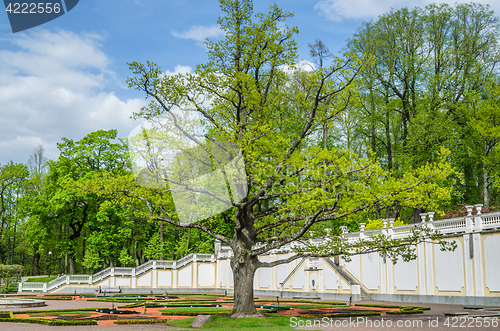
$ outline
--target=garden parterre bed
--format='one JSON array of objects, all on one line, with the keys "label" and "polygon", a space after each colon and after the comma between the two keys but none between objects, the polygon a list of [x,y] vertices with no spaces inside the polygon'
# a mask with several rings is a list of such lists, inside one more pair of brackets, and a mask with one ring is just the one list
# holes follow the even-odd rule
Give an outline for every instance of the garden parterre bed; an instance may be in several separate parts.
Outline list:
[{"label": "garden parterre bed", "polygon": [[[10,314],[11,318],[5,318],[5,312],[0,318],[3,322],[7,322],[14,318],[17,323],[21,318],[32,323],[43,322],[49,325],[70,325],[65,323],[73,323],[105,325],[113,324],[113,321],[121,321],[120,324],[153,323],[166,323],[170,321],[191,318],[199,314],[210,314],[214,316],[224,316],[231,312],[233,305],[230,297],[218,296],[209,297],[197,295],[178,295],[179,299],[160,299],[156,296],[149,295],[137,296],[103,296],[95,297],[71,296],[75,299],[67,302],[69,308],[73,303],[85,301],[94,302],[99,305],[96,300],[109,303],[130,302],[130,305],[121,305],[117,309],[134,311],[136,313],[128,315],[100,313],[91,308],[69,310],[71,309],[49,310],[19,311]],[[266,306],[265,309],[257,308],[261,313],[271,313],[275,316],[290,317],[295,316],[305,318],[337,317],[397,314],[409,314],[422,313],[425,307],[419,307],[387,305],[364,305],[348,306],[342,302],[336,302],[301,300],[280,300],[279,302],[271,300],[256,300],[256,305]],[[216,304],[221,307],[188,307],[192,305]],[[156,305],[154,304],[167,305],[167,307],[144,308],[144,305]],[[289,310],[277,310],[272,307],[279,307],[293,308]],[[181,305],[186,307],[175,307],[169,308],[168,304],[177,306]],[[52,299],[57,299],[55,295],[50,295]],[[45,299],[39,295],[38,299]],[[122,300],[126,298],[132,300]]]}]

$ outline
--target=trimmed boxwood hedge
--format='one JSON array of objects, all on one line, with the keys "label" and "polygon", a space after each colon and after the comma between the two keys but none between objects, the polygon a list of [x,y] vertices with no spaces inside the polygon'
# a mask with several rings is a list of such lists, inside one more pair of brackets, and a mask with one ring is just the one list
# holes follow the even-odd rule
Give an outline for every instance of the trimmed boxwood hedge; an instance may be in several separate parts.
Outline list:
[{"label": "trimmed boxwood hedge", "polygon": [[167,320],[165,319],[159,319],[155,320],[153,319],[150,319],[146,320],[114,320],[114,324],[126,325],[127,324],[152,324],[167,323]]},{"label": "trimmed boxwood hedge", "polygon": [[[342,302],[319,301],[305,300],[286,300],[288,299],[282,300],[280,298],[279,302],[282,303],[309,303],[320,304],[329,305],[327,304],[336,305],[346,305],[346,303]],[[256,302],[277,302],[277,300],[256,300]]]},{"label": "trimmed boxwood hedge", "polygon": [[145,306],[143,305],[147,302],[136,302],[138,303],[134,303],[127,305],[123,305],[118,308],[133,308],[140,307]]},{"label": "trimmed boxwood hedge", "polygon": [[97,325],[97,321],[93,320],[62,320],[52,319],[30,318],[0,318],[0,322],[23,323],[44,324],[50,326],[68,326],[89,325]]},{"label": "trimmed boxwood hedge", "polygon": [[63,312],[82,311],[94,311],[97,309],[107,309],[105,308],[74,308],[72,309],[67,309],[47,310],[34,310],[16,311],[12,311],[9,313],[16,314],[26,314],[35,313],[48,312],[46,313],[55,312]]},{"label": "trimmed boxwood hedge", "polygon": [[66,298],[52,297],[37,297],[31,296],[33,297],[28,297],[29,299],[46,300],[74,300],[73,298],[65,297]]},{"label": "trimmed boxwood hedge", "polygon": [[206,315],[220,315],[227,314],[231,312],[231,310],[223,310],[225,311],[217,312],[201,312],[197,311],[187,312],[162,312],[162,315],[169,316],[196,316],[201,314]]},{"label": "trimmed boxwood hedge", "polygon": [[334,318],[352,317],[367,316],[381,316],[381,312],[351,312],[353,313],[348,313],[328,314],[308,315],[303,315],[299,316],[300,318],[317,319],[325,317]]},{"label": "trimmed boxwood hedge", "polygon": [[423,313],[423,310],[403,310],[399,311],[390,311],[386,312],[386,314],[391,315],[396,315],[413,314],[419,314]]},{"label": "trimmed boxwood hedge", "polygon": [[396,305],[378,304],[355,304],[355,306],[364,307],[370,307],[387,308],[399,308],[401,309],[405,307],[406,306]]}]

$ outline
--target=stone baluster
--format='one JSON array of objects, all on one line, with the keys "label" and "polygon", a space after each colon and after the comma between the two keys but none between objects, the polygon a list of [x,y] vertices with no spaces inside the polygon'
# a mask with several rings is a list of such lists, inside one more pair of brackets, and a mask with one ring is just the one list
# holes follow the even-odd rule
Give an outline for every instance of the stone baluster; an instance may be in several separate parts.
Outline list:
[{"label": "stone baluster", "polygon": [[419,214],[421,218],[421,223],[425,223],[426,221],[427,213],[421,213]]},{"label": "stone baluster", "polygon": [[390,238],[393,238],[394,230],[393,231],[394,223],[395,219],[394,218],[390,218],[388,219],[389,223],[388,234]]},{"label": "stone baluster", "polygon": [[468,214],[466,215],[468,216],[472,216],[472,212],[474,208],[474,206],[465,206],[466,209]]},{"label": "stone baluster", "polygon": [[477,215],[481,215],[483,204],[478,204],[474,205],[475,209],[476,207]]},{"label": "stone baluster", "polygon": [[481,204],[477,204],[473,206],[476,208],[477,213],[474,219],[474,227],[476,232],[478,232],[482,231],[482,209],[483,205]]},{"label": "stone baluster", "polygon": [[475,206],[465,206],[465,207],[467,211],[467,216],[465,217],[466,227],[465,232],[468,233],[472,233],[474,230],[473,218],[472,214],[474,207]]},{"label": "stone baluster", "polygon": [[427,213],[429,217],[429,222],[433,222],[434,220],[434,218],[435,212],[429,212]]},{"label": "stone baluster", "polygon": [[360,224],[360,230],[359,237],[362,241],[363,240],[365,236],[364,234],[366,223],[360,223],[359,226]]},{"label": "stone baluster", "polygon": [[383,225],[382,232],[385,236],[386,235],[388,234],[386,229],[387,227],[388,220],[387,219],[383,219],[385,220],[382,220]]}]

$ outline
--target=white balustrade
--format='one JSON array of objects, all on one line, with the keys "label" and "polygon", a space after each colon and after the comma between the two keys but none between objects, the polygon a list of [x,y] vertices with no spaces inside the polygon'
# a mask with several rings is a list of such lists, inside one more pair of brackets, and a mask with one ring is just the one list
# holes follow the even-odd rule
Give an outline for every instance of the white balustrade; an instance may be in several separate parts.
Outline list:
[{"label": "white balustrade", "polygon": [[487,229],[491,229],[500,228],[500,212],[494,212],[496,213],[482,214],[480,215],[481,221],[481,225],[482,229],[486,230]]},{"label": "white balustrade", "polygon": [[152,260],[150,261],[149,261],[144,264],[139,266],[140,267],[135,268],[135,275],[137,276],[150,270],[153,266],[153,260]]},{"label": "white balustrade", "polygon": [[117,276],[131,276],[133,268],[117,267],[115,267],[114,270],[114,275]]},{"label": "white balustrade", "polygon": [[[433,220],[434,212],[430,212],[425,214],[421,214],[422,222],[417,224],[410,224],[394,227],[393,225],[394,219],[384,220],[384,229],[365,230],[365,223],[360,224],[360,231],[351,233],[347,232],[347,227],[341,227],[343,237],[350,243],[354,243],[365,238],[368,239],[384,232],[395,239],[403,239],[411,235],[412,231],[415,227],[426,227],[437,230],[440,234],[455,234],[462,233],[479,232],[483,230],[500,229],[500,212],[481,214],[482,205],[467,206],[468,216],[436,221]],[[232,248],[222,245],[216,255],[212,254],[190,254],[176,261],[161,260],[155,261],[151,260],[135,268],[118,267],[114,268],[107,268],[93,275],[79,275],[61,276],[47,283],[31,283],[23,282],[19,283],[19,290],[24,292],[41,291],[51,291],[66,284],[94,284],[99,282],[110,276],[113,270],[115,276],[138,276],[151,270],[155,267],[159,269],[179,269],[194,261],[199,262],[215,262],[217,258],[222,259],[228,259],[233,257]],[[271,253],[288,253],[292,251],[294,247],[305,247],[304,242],[299,241],[290,243],[278,249],[274,249]],[[326,237],[307,239],[309,243],[316,244],[322,243],[328,238]],[[472,215],[473,209],[476,209],[476,214]],[[430,218],[426,222],[426,216]]]}]

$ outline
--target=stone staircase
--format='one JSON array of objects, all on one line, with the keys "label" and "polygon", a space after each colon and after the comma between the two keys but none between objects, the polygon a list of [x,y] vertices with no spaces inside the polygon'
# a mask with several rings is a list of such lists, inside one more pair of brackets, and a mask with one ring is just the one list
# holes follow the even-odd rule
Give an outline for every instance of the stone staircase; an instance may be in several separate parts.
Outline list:
[{"label": "stone staircase", "polygon": [[361,300],[366,301],[371,300],[371,298],[368,293],[359,282],[342,268],[336,264],[329,258],[324,258],[324,259],[340,276],[344,278],[345,281],[351,285],[360,285]]}]

